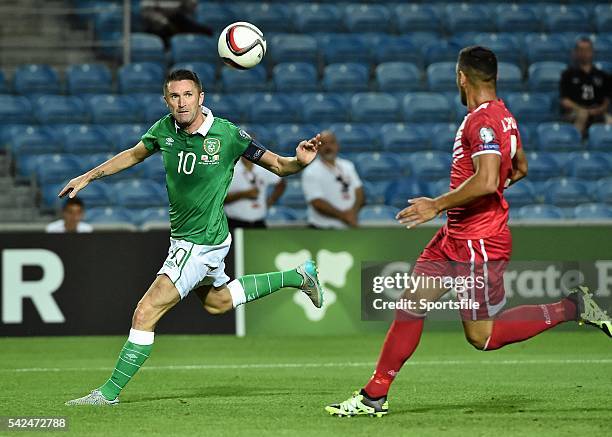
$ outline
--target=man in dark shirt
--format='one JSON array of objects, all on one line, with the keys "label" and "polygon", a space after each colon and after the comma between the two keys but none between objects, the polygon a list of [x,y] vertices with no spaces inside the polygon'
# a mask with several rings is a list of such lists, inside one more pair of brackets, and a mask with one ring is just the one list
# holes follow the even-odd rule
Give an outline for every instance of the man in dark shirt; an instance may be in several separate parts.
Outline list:
[{"label": "man in dark shirt", "polygon": [[590,39],[585,37],[577,40],[573,53],[574,64],[566,69],[562,74],[560,84],[560,102],[562,111],[566,120],[573,123],[580,132],[585,136],[588,128],[592,123],[612,121],[610,116],[607,112],[610,100],[611,88],[610,79],[606,73],[596,68],[593,64],[593,45]]}]

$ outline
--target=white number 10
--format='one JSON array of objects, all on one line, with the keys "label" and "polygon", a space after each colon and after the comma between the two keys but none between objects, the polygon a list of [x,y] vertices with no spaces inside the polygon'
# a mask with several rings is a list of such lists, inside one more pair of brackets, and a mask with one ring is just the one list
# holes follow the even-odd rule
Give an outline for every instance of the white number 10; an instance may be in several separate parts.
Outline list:
[{"label": "white number 10", "polygon": [[[191,152],[184,154],[184,151],[180,151],[178,154],[179,159],[178,168],[178,173],[181,173],[181,168],[183,173],[188,175],[193,172],[196,160],[196,156],[195,153]],[[190,164],[187,163],[190,161]],[[191,162],[190,160],[191,157]]]}]

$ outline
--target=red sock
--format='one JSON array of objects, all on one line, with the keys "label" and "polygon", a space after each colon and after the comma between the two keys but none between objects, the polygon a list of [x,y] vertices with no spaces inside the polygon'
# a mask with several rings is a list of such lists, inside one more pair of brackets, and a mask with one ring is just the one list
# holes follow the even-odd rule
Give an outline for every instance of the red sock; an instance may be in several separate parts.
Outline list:
[{"label": "red sock", "polygon": [[485,347],[485,350],[493,350],[498,349],[508,344],[523,341],[530,338],[563,322],[575,320],[577,310],[576,305],[572,300],[565,298],[559,302],[550,304],[518,306],[505,311],[495,318],[491,335]]},{"label": "red sock", "polygon": [[374,374],[364,389],[369,397],[376,398],[386,395],[393,380],[406,360],[410,357],[417,347],[421,336],[424,322],[424,318],[417,318],[406,315],[406,313],[398,311],[398,315],[396,319],[392,324],[387,334]]}]

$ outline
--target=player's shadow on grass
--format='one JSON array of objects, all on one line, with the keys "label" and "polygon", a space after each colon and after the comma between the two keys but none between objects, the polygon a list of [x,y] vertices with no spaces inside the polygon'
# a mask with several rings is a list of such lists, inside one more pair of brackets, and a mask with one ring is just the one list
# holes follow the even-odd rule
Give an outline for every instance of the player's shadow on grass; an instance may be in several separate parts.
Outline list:
[{"label": "player's shadow on grass", "polygon": [[[528,405],[532,404],[539,401],[539,399],[530,398],[519,396],[510,396],[504,397],[494,396],[486,399],[468,402],[445,402],[421,404],[417,407],[413,407],[407,406],[406,408],[394,409],[394,413],[425,413],[444,410],[452,410],[456,412],[462,412],[465,414],[488,414],[486,413],[498,414],[502,411],[507,413],[516,412],[525,412]],[[536,411],[529,409],[530,412]]]}]

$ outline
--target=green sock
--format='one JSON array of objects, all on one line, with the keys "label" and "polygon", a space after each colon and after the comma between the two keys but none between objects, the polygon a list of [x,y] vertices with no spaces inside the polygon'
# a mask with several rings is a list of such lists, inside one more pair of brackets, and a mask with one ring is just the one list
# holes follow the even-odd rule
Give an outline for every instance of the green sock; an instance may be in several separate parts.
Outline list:
[{"label": "green sock", "polygon": [[267,273],[243,276],[238,279],[242,286],[246,297],[246,303],[268,295],[285,287],[290,287],[297,288],[301,286],[303,282],[302,276],[295,269],[287,271]]},{"label": "green sock", "polygon": [[152,344],[146,345],[140,345],[132,343],[128,340],[124,345],[121,351],[115,368],[110,378],[100,389],[104,397],[109,400],[113,400],[118,396],[121,391],[144,363],[149,356],[153,346]]}]

